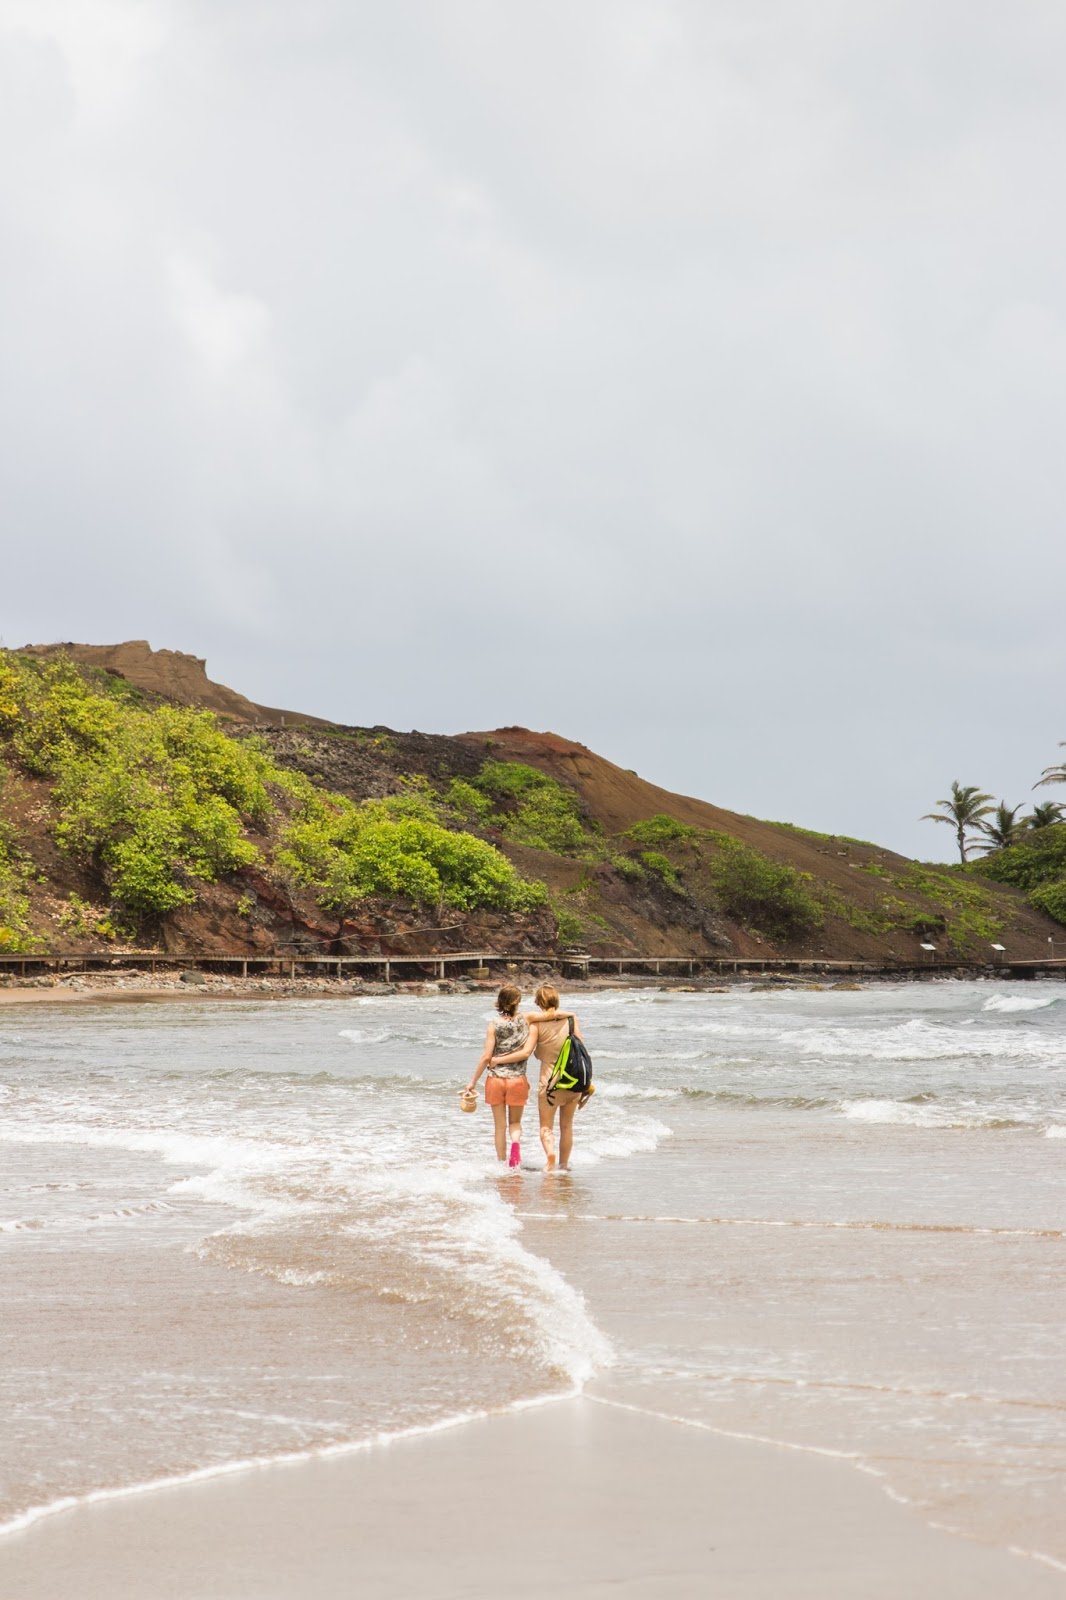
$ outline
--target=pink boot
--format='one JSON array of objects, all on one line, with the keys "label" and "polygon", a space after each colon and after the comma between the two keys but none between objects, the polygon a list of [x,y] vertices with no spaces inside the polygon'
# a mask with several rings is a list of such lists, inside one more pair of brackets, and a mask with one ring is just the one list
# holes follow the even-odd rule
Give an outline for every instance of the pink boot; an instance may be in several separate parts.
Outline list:
[{"label": "pink boot", "polygon": [[509,1167],[514,1168],[519,1166],[521,1161],[519,1143],[515,1141],[511,1143],[509,1159]]}]

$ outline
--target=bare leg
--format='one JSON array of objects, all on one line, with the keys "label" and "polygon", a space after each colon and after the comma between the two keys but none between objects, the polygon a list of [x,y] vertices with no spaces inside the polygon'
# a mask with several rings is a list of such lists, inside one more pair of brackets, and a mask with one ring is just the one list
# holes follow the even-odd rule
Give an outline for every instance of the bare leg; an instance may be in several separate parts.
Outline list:
[{"label": "bare leg", "polygon": [[540,1139],[545,1153],[547,1170],[554,1170],[556,1163],[554,1119],[555,1115],[555,1107],[549,1104],[545,1096],[541,1095],[539,1099],[540,1131]]},{"label": "bare leg", "polygon": [[492,1105],[492,1109],[494,1121],[494,1139],[497,1158],[501,1161],[505,1161],[507,1156],[506,1137],[506,1116],[507,1108],[503,1105]]},{"label": "bare leg", "polygon": [[508,1138],[510,1142],[520,1143],[522,1114],[524,1108],[520,1106],[508,1107]]},{"label": "bare leg", "polygon": [[559,1163],[561,1168],[568,1169],[572,1150],[574,1117],[578,1106],[578,1100],[575,1098],[560,1107],[560,1130]]}]

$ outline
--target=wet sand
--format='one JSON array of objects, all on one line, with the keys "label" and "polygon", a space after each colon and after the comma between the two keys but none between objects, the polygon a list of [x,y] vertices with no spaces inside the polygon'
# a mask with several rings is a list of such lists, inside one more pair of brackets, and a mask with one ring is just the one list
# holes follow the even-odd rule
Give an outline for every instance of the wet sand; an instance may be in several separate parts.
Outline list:
[{"label": "wet sand", "polygon": [[351,1600],[418,1595],[426,1600],[555,1594],[577,1600],[621,1594],[628,1600],[672,1600],[710,1595],[749,1600],[898,1600],[901,1595],[949,1600],[1051,1600],[1066,1593],[1066,1576],[1019,1555],[969,1542],[930,1527],[847,1461],[750,1442],[584,1398],[558,1401],[372,1447],[345,1456],[257,1468],[193,1484],[155,1490],[67,1510],[0,1541],[0,1593],[12,1600],[209,1600]]},{"label": "wet sand", "polygon": [[201,998],[204,992],[215,998],[270,998],[262,993],[237,993],[233,991],[202,991],[197,988],[143,988],[124,990],[105,988],[80,990],[57,988],[0,988],[0,1005],[67,1004],[94,1002],[121,1002],[183,1000],[187,1001]]}]

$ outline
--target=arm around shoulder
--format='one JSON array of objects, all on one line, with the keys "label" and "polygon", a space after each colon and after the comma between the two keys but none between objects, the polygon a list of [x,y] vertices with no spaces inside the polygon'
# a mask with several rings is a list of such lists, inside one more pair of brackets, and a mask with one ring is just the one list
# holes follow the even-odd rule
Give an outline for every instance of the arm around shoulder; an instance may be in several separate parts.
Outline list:
[{"label": "arm around shoulder", "polygon": [[512,1064],[525,1061],[532,1055],[536,1048],[538,1033],[536,1022],[530,1022],[528,1036],[519,1048],[509,1053],[492,1057],[493,1065],[500,1065]]}]

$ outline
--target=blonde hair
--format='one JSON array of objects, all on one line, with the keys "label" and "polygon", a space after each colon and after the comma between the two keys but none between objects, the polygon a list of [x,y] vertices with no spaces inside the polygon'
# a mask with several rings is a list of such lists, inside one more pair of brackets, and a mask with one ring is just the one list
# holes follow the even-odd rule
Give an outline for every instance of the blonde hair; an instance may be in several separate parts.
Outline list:
[{"label": "blonde hair", "polygon": [[536,1005],[543,1011],[558,1009],[560,997],[556,988],[549,984],[543,984],[537,990],[534,997]]},{"label": "blonde hair", "polygon": [[505,984],[499,991],[496,1004],[499,1012],[506,1016],[514,1016],[521,998],[521,990],[512,984]]}]

